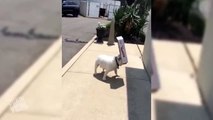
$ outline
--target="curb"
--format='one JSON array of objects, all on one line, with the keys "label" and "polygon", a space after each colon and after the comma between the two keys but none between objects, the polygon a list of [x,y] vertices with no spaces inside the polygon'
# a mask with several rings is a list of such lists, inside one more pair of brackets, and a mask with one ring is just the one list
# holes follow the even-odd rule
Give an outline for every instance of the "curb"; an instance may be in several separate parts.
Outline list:
[{"label": "curb", "polygon": [[0,98],[0,117],[1,117],[10,105],[23,91],[34,79],[47,64],[55,55],[61,49],[62,41],[61,43],[62,38],[60,37],[50,46],[49,47],[34,63],[28,68],[27,69],[21,76],[17,78],[13,84],[4,92]]},{"label": "curb", "polygon": [[68,70],[78,59],[88,48],[91,44],[95,41],[96,35],[81,49],[66,65],[62,68],[62,78],[64,75]]}]

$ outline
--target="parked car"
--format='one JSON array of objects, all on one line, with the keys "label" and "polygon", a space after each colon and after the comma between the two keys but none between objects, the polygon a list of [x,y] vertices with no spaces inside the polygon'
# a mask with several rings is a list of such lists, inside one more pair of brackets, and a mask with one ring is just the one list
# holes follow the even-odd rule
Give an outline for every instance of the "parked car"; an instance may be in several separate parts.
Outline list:
[{"label": "parked car", "polygon": [[78,4],[73,1],[69,0],[62,0],[62,15],[66,15],[65,16],[68,14],[72,14],[75,18],[76,17],[79,15],[80,7]]}]

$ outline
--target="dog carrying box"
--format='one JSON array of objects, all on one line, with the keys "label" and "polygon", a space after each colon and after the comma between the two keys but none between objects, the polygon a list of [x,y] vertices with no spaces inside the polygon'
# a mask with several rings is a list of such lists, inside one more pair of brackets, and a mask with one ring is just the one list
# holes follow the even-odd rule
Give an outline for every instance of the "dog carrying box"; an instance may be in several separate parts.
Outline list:
[{"label": "dog carrying box", "polygon": [[118,45],[119,51],[122,61],[123,64],[127,64],[128,62],[126,51],[124,41],[122,36],[120,36],[116,37],[116,38],[118,42]]}]

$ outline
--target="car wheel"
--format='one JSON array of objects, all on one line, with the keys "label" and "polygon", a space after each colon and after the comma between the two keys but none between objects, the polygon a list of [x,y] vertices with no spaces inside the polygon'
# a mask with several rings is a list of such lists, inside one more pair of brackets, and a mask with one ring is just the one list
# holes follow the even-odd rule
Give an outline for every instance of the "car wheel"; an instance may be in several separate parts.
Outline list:
[{"label": "car wheel", "polygon": [[74,17],[78,17],[78,12],[74,12],[73,15]]},{"label": "car wheel", "polygon": [[74,14],[74,17],[78,17],[78,14]]}]

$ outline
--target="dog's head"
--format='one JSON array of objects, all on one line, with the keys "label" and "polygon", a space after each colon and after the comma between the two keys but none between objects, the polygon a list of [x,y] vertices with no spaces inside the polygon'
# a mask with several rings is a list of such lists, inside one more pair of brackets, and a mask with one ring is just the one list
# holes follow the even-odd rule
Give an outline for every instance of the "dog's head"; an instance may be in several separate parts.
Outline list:
[{"label": "dog's head", "polygon": [[122,61],[121,56],[119,54],[117,57],[116,55],[116,60],[119,66],[121,66],[123,64]]}]

